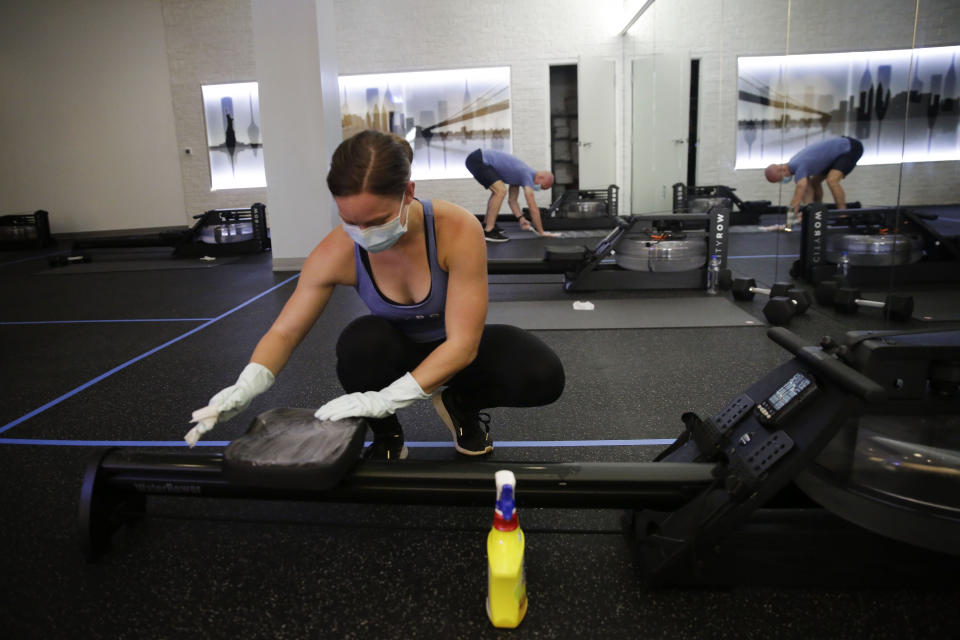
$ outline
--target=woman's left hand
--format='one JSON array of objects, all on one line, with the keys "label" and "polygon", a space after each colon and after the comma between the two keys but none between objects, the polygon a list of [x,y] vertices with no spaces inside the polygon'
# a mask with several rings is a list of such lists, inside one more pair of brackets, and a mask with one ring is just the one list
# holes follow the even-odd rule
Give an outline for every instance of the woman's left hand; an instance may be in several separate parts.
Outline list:
[{"label": "woman's left hand", "polygon": [[343,395],[326,403],[317,410],[314,415],[321,420],[335,421],[350,417],[383,418],[395,413],[398,409],[406,407],[417,400],[430,398],[428,394],[424,393],[414,377],[409,372],[380,391],[355,392]]}]

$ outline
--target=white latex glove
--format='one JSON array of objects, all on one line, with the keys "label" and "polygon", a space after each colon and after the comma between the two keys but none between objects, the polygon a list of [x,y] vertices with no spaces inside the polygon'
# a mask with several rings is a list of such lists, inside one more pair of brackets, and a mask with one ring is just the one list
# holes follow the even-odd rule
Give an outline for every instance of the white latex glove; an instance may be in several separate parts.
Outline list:
[{"label": "white latex glove", "polygon": [[540,237],[554,238],[558,238],[562,237],[562,234],[553,232],[545,231],[541,233],[531,226],[529,230],[535,234]]},{"label": "white latex glove", "polygon": [[382,418],[395,413],[398,409],[406,407],[418,400],[429,399],[429,395],[425,393],[414,378],[409,372],[380,391],[357,392],[343,395],[326,403],[315,412],[315,417],[321,420],[338,420],[350,417]]},{"label": "white latex glove", "polygon": [[242,371],[236,383],[220,391],[211,398],[208,405],[193,412],[190,422],[198,423],[183,438],[191,448],[199,439],[219,422],[226,421],[247,408],[253,399],[270,388],[274,382],[275,378],[272,372],[262,365],[250,362]]}]

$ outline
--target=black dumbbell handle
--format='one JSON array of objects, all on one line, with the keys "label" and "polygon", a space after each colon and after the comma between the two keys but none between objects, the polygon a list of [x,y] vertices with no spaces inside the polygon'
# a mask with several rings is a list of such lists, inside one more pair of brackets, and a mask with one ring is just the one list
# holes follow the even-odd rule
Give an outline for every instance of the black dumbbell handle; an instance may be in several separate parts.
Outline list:
[{"label": "black dumbbell handle", "polygon": [[854,300],[854,303],[860,306],[882,309],[886,308],[886,304],[882,302],[862,299],[858,298]]},{"label": "black dumbbell handle", "polygon": [[820,347],[808,346],[802,338],[790,331],[782,327],[768,329],[767,334],[773,341],[782,346],[792,353],[801,361],[840,386],[870,403],[879,403],[886,399],[886,390],[876,382],[860,373],[824,351]]}]

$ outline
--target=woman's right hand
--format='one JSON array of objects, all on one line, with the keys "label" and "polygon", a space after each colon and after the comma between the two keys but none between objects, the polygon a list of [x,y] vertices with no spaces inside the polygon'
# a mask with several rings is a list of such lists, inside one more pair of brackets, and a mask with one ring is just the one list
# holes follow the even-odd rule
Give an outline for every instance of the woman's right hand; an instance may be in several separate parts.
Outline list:
[{"label": "woman's right hand", "polygon": [[220,391],[211,398],[208,405],[193,412],[190,422],[198,423],[183,438],[191,448],[201,437],[212,429],[215,424],[228,420],[248,407],[253,399],[270,388],[275,380],[273,373],[267,368],[257,363],[251,362],[242,371],[236,383]]}]

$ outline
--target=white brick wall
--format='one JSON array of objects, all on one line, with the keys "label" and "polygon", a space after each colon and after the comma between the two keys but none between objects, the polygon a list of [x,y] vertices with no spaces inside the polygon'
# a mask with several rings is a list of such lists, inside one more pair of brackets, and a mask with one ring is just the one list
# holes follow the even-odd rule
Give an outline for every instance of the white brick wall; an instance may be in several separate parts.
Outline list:
[{"label": "white brick wall", "polygon": [[[213,208],[247,207],[256,202],[266,202],[266,189],[262,188],[212,191],[200,85],[250,81],[257,80],[254,56],[251,9],[249,0],[161,0],[165,32],[177,141],[187,217],[197,215]],[[187,147],[193,151],[189,156],[184,152]],[[264,149],[269,154],[269,140]]]},{"label": "white brick wall", "polygon": [[[3,33],[10,63],[3,67],[10,96],[3,110],[6,121],[19,123],[8,132],[8,147],[22,150],[10,156],[0,172],[0,192],[11,212],[46,207],[55,213],[59,232],[172,225],[210,208],[242,206],[267,199],[265,189],[211,192],[200,91],[200,84],[255,79],[250,0],[101,0],[77,4],[48,0],[4,6]],[[630,203],[630,68],[633,58],[660,50],[686,50],[701,58],[700,184],[721,183],[736,187],[745,199],[779,199],[778,187],[765,184],[757,171],[732,171],[736,112],[736,56],[779,53],[793,53],[910,47],[914,42],[914,1],[898,0],[657,0],[624,39],[616,35],[644,0],[489,0],[483,3],[460,0],[335,0],[338,35],[338,63],[342,74],[508,64],[512,68],[514,151],[532,165],[549,163],[548,66],[575,63],[581,54],[615,59],[620,202]],[[848,183],[853,199],[892,204],[900,193],[903,203],[957,202],[958,162],[860,167]],[[916,46],[960,44],[960,1],[922,0],[916,26]],[[450,199],[479,212],[487,199],[472,179],[421,183],[421,194]],[[155,152],[142,178],[126,147],[131,139]],[[92,98],[73,102],[67,115],[57,96],[76,83],[78,95]],[[121,60],[105,44],[109,42],[130,47]],[[169,90],[176,147],[164,107]],[[182,205],[176,188],[178,164],[184,192]],[[154,51],[161,62],[158,68],[149,65]],[[106,103],[118,114],[107,118]],[[165,46],[167,73],[161,68]],[[143,128],[144,115],[154,126]]]},{"label": "white brick wall", "polygon": [[[764,181],[761,170],[734,171],[737,91],[737,56],[912,48],[916,4],[899,0],[878,0],[867,2],[856,0],[671,0],[657,1],[630,31],[624,46],[624,64],[628,69],[632,58],[660,51],[689,50],[691,57],[700,57],[700,111],[697,183],[703,185],[724,184],[735,188],[744,200],[788,200],[792,194]],[[871,204],[912,204],[960,201],[957,179],[960,172],[957,161],[903,165],[894,165],[861,166],[845,185],[849,198]],[[954,0],[924,0],[918,17],[916,47],[960,44],[960,4]],[[624,135],[630,136],[629,118]],[[627,149],[624,162],[631,160]]]},{"label": "white brick wall", "polygon": [[[535,169],[550,167],[549,65],[575,63],[580,55],[603,57],[617,61],[617,140],[622,141],[622,39],[617,35],[624,24],[624,0],[488,0],[483,3],[443,0],[335,0],[339,70],[341,74],[389,72],[485,66],[511,66],[513,153]],[[478,214],[485,210],[487,194],[473,179],[424,181],[418,184],[418,195],[453,201]],[[626,166],[618,167],[618,185],[626,183]],[[537,193],[539,205],[549,205],[549,193]],[[619,141],[617,155],[623,154]]]},{"label": "white brick wall", "polygon": [[[913,44],[914,2],[890,0],[657,0],[624,38],[617,35],[643,0],[488,0],[482,3],[453,0],[335,0],[339,71],[344,74],[503,65],[511,67],[513,152],[534,168],[550,166],[549,100],[549,65],[575,63],[580,56],[602,56],[616,61],[617,182],[621,187],[621,213],[629,213],[631,172],[630,69],[633,58],[661,51],[686,51],[701,60],[698,184],[730,184],[745,199],[780,200],[779,186],[766,184],[758,170],[733,171],[736,112],[736,58],[740,55],[772,55],[831,51],[908,48]],[[264,189],[211,192],[199,84],[255,79],[249,0],[162,0],[178,143],[188,214],[216,207],[244,206],[267,197]],[[898,193],[904,203],[958,201],[957,162],[903,166],[892,165],[860,167],[847,185],[851,198],[878,204],[897,202]],[[960,4],[954,0],[924,0],[917,23],[917,47],[960,43]],[[479,213],[485,208],[486,195],[472,179],[422,181],[417,192],[428,197],[448,199]],[[549,193],[537,194],[542,206],[549,202]],[[191,157],[182,153],[187,146],[195,151]]]},{"label": "white brick wall", "polygon": [[[698,184],[725,184],[735,187],[744,199],[780,200],[779,186],[766,184],[759,170],[733,171],[736,123],[736,56],[777,54],[798,53],[904,48],[912,46],[915,3],[896,0],[657,0],[623,38],[616,35],[643,2],[639,0],[493,0],[481,4],[452,0],[335,0],[338,30],[338,61],[341,74],[495,65],[508,65],[512,68],[513,152],[533,166],[549,165],[548,78],[550,65],[574,63],[581,54],[617,59],[617,131],[618,183],[621,187],[621,213],[628,213],[631,169],[630,68],[633,58],[659,51],[686,51],[701,60]],[[960,194],[953,185],[958,171],[956,162],[904,166],[902,186],[898,165],[860,167],[847,185],[852,198],[875,204],[893,204],[899,195],[905,203],[958,201]],[[917,23],[917,47],[960,43],[960,4],[954,0],[924,0]],[[482,211],[486,198],[471,179],[422,182],[417,189],[424,195],[452,200],[474,211]],[[539,194],[542,205],[549,197]]]}]

